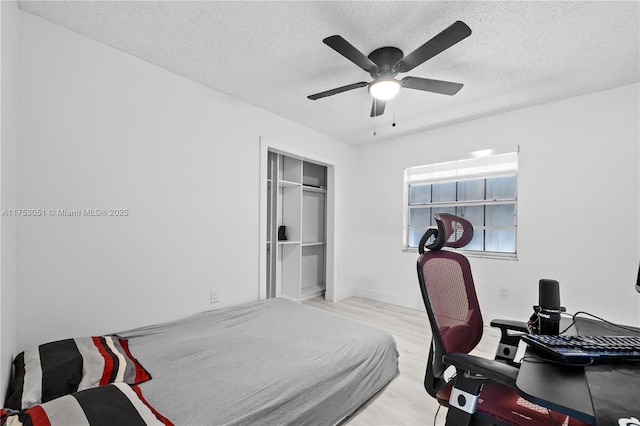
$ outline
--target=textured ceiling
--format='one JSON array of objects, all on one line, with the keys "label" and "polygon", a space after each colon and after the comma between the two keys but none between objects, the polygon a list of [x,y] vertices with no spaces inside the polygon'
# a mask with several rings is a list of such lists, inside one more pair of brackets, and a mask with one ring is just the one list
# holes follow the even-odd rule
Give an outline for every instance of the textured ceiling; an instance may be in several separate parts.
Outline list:
[{"label": "textured ceiling", "polygon": [[[185,1],[20,1],[20,8],[91,38],[295,122],[354,145],[374,142],[510,110],[639,82],[639,40],[640,14],[638,1],[460,1],[337,1],[259,2]],[[359,81],[372,81],[368,74],[321,42],[326,37],[337,33],[366,54],[381,46],[396,46],[407,54],[456,21],[462,19],[472,30],[471,36],[401,77],[408,75],[464,83],[463,89],[455,97],[405,89],[387,106],[384,116],[370,119],[371,98],[366,87],[314,101],[306,99],[308,95]]]}]

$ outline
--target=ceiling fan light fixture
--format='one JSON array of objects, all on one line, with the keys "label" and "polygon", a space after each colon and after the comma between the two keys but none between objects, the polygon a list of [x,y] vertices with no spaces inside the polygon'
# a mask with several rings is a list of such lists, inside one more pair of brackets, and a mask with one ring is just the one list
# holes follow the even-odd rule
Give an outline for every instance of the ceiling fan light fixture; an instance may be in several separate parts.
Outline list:
[{"label": "ceiling fan light fixture", "polygon": [[375,98],[379,100],[388,100],[396,96],[400,90],[401,86],[400,82],[391,77],[387,77],[385,78],[379,78],[369,85],[368,90],[371,95]]}]

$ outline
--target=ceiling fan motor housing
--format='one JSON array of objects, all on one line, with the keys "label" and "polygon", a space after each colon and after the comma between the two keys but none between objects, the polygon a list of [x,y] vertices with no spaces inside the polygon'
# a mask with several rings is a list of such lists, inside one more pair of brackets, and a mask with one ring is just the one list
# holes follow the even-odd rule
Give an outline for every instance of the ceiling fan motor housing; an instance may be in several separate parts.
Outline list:
[{"label": "ceiling fan motor housing", "polygon": [[403,51],[398,48],[389,46],[376,49],[368,55],[368,58],[377,65],[370,73],[371,76],[376,79],[382,76],[389,77],[394,77],[399,73],[396,65],[404,56]]}]

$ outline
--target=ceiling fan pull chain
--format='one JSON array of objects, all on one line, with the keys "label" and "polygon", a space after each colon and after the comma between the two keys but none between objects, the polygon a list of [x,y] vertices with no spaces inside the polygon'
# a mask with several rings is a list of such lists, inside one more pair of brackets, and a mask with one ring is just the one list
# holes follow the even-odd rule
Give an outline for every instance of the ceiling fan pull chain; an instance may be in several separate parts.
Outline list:
[{"label": "ceiling fan pull chain", "polygon": [[[374,114],[377,114],[377,99],[374,98],[373,103]],[[374,128],[374,130],[373,135],[375,136],[377,135],[377,131],[376,120],[373,120]]]},{"label": "ceiling fan pull chain", "polygon": [[396,127],[396,104],[394,101],[393,106],[393,118],[392,127]]}]

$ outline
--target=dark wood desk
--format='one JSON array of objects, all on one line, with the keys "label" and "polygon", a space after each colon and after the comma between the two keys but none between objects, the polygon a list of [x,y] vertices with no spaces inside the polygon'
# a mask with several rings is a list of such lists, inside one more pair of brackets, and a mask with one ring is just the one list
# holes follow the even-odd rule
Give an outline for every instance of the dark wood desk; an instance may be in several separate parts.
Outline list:
[{"label": "dark wood desk", "polygon": [[524,398],[537,404],[579,419],[591,424],[596,424],[595,416],[585,372],[583,367],[568,367],[543,361],[537,362],[538,356],[528,347],[525,353],[525,358],[522,362],[516,383],[519,392]]},{"label": "dark wood desk", "polygon": [[[607,406],[613,407],[623,416],[640,418],[640,410],[638,400],[640,393],[640,364],[628,365],[621,364],[603,365],[584,367],[566,366],[542,361],[531,348],[527,348],[520,369],[516,383],[517,388],[523,397],[537,404],[571,416],[591,424],[619,424],[616,419],[611,423],[610,412],[599,410],[598,407]],[[579,318],[576,323],[577,334],[585,335],[628,335],[633,333],[595,321]],[[590,386],[597,394],[591,395]]]}]

